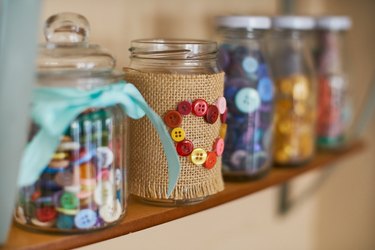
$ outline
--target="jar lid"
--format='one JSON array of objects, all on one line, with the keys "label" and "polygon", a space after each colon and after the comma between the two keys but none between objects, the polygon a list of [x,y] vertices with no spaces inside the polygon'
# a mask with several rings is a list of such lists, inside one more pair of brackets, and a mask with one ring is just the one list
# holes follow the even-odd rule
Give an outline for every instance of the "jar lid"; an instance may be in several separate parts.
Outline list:
[{"label": "jar lid", "polygon": [[217,17],[216,18],[216,24],[218,27],[227,28],[245,28],[249,30],[258,29],[269,29],[271,26],[271,20],[269,17],[265,16],[219,16]]},{"label": "jar lid", "polygon": [[351,28],[352,24],[351,18],[347,16],[324,16],[317,18],[317,26],[319,29],[334,30],[348,30]]},{"label": "jar lid", "polygon": [[313,17],[307,16],[278,16],[273,18],[273,24],[274,28],[281,29],[286,29],[305,30],[310,30],[314,28],[315,26],[315,21]]},{"label": "jar lid", "polygon": [[89,44],[90,27],[86,18],[81,15],[73,13],[59,13],[48,18],[45,23],[44,34],[47,42],[41,45],[37,62],[39,73],[43,75],[56,74],[71,75],[69,74],[89,76],[102,76],[111,75],[115,65],[115,59],[107,50],[97,45]]}]

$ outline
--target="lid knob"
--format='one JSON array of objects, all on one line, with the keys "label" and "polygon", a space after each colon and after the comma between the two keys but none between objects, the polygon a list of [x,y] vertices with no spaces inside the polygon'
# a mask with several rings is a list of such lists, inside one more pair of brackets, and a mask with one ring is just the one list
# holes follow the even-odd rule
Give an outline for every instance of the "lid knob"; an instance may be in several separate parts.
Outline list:
[{"label": "lid knob", "polygon": [[74,13],[59,13],[48,18],[45,24],[44,30],[44,34],[47,41],[51,43],[64,44],[72,44],[83,43],[88,42],[88,39],[90,31],[90,26],[88,20],[84,16]]}]

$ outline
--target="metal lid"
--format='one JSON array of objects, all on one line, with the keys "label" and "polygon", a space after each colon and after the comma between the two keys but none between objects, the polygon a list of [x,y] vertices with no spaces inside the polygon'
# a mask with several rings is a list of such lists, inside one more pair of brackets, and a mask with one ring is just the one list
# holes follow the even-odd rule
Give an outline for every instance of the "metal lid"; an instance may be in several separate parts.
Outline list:
[{"label": "metal lid", "polygon": [[317,26],[319,29],[334,30],[348,30],[351,28],[352,24],[351,18],[347,16],[324,16],[317,18]]},{"label": "metal lid", "polygon": [[105,77],[111,75],[115,65],[115,59],[107,50],[97,45],[89,44],[90,27],[86,18],[81,15],[73,13],[59,13],[48,18],[45,24],[44,31],[44,35],[47,42],[40,46],[39,56],[37,62],[39,74],[46,75],[52,74],[67,75],[73,74],[77,77],[82,76],[90,77],[93,76],[98,77],[99,75]]},{"label": "metal lid", "polygon": [[269,17],[265,16],[219,16],[217,17],[216,18],[216,24],[218,27],[225,28],[244,28],[249,30],[258,29],[269,29],[271,26],[271,20]]},{"label": "metal lid", "polygon": [[307,16],[278,16],[273,18],[273,24],[274,28],[283,29],[308,30],[312,30],[315,26],[315,21],[313,17]]}]

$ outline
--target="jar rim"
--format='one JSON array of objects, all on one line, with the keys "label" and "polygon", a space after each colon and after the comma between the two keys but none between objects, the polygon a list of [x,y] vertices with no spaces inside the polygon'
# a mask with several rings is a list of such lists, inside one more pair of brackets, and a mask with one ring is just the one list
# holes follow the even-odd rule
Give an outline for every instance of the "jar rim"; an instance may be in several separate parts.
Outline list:
[{"label": "jar rim", "polygon": [[215,59],[218,51],[218,46],[215,41],[195,39],[180,39],[158,38],[153,38],[149,39],[139,39],[131,41],[131,48],[128,49],[131,53],[131,58],[155,59],[180,60],[194,60],[211,59]]}]

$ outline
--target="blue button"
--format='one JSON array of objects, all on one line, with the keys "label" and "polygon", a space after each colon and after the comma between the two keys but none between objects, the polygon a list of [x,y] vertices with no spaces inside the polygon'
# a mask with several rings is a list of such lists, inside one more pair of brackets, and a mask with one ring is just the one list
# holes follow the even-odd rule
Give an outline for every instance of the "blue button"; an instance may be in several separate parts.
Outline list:
[{"label": "blue button", "polygon": [[248,56],[243,59],[242,64],[243,69],[248,73],[254,73],[256,72],[258,68],[258,64],[257,60],[253,57]]},{"label": "blue button", "polygon": [[77,228],[82,229],[87,229],[91,228],[96,224],[97,218],[97,213],[90,209],[83,209],[75,216],[74,221],[75,224]]},{"label": "blue button", "polygon": [[74,226],[74,217],[72,216],[61,214],[60,214],[57,219],[57,220],[56,224],[57,228],[62,229],[72,229]]},{"label": "blue button", "polygon": [[274,95],[274,91],[273,82],[268,77],[264,77],[260,79],[258,85],[258,92],[262,101],[267,102],[271,101],[272,100]]},{"label": "blue button", "polygon": [[244,113],[251,113],[258,109],[260,107],[261,101],[258,93],[255,89],[247,87],[243,88],[239,91],[238,92],[235,97],[235,103],[238,110]]}]

